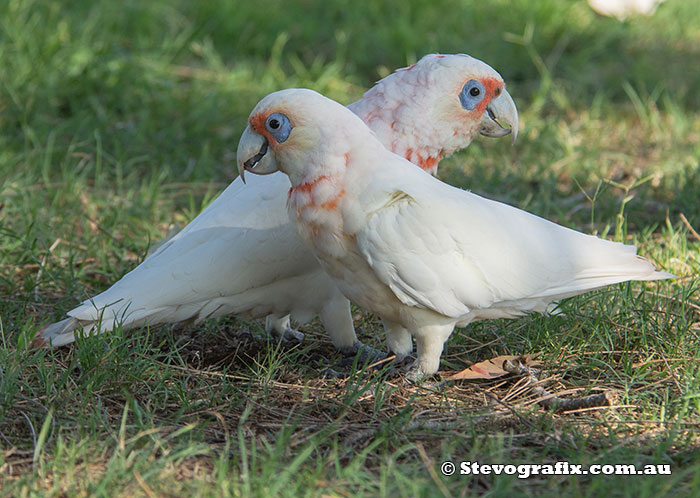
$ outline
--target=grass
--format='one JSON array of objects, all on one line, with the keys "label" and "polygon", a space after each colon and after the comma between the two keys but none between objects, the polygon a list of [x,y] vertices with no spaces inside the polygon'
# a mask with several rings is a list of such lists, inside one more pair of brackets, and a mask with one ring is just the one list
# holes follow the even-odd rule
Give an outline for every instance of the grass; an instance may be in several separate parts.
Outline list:
[{"label": "grass", "polygon": [[[686,226],[700,227],[700,49],[700,14],[693,1],[667,0],[653,17],[623,23],[595,16],[581,0],[353,2],[272,1],[262,5],[246,2],[8,0],[0,5],[0,431],[0,488],[4,496],[468,496],[486,493],[495,496],[623,496],[696,495],[700,486],[700,340],[700,242]],[[181,326],[134,330],[80,340],[74,347],[53,351],[26,349],[22,344],[45,322],[59,319],[81,300],[103,289],[135,266],[171,226],[187,224],[235,175],[235,148],[249,111],[265,93],[288,86],[309,86],[347,104],[391,70],[430,52],[468,52],[499,69],[522,114],[518,144],[481,140],[441,164],[440,178],[578,229],[639,245],[640,252],[681,278],[671,282],[621,285],[564,302],[564,315],[478,323],[454,335],[443,356],[442,370],[454,370],[500,354],[540,353],[546,367],[546,389],[562,396],[612,389],[618,397],[615,407],[559,415],[538,407],[535,395],[517,378],[416,387],[378,375],[323,379],[321,356],[339,360],[318,322],[302,327],[308,339],[291,350],[254,339],[262,324],[223,319],[197,328]],[[439,465],[445,460],[488,463],[671,464],[672,476],[440,476]],[[378,319],[356,309],[363,340],[378,348],[384,344]]]}]

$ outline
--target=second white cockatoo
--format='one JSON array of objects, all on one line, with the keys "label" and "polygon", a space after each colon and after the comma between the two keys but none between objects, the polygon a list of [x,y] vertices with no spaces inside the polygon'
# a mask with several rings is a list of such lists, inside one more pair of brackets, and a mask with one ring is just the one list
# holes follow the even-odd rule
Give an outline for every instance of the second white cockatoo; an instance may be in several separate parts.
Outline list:
[{"label": "second white cockatoo", "polygon": [[[352,321],[349,303],[299,238],[287,215],[285,196],[291,185],[285,174],[253,178],[246,187],[238,178],[193,221],[107,290],[87,300],[69,312],[67,319],[46,326],[36,335],[35,344],[59,346],[73,342],[80,331],[87,334],[108,331],[118,324],[127,329],[147,324],[172,323],[188,320],[200,322],[206,319],[235,313],[245,318],[267,317],[266,328],[276,336],[291,335],[298,338],[302,335],[290,328],[289,315],[302,323],[318,313],[334,345],[345,354],[353,354],[359,347]],[[385,145],[430,172],[435,173],[439,160],[468,145],[478,134],[494,137],[517,133],[518,117],[514,102],[505,90],[502,78],[487,64],[466,55],[428,55],[412,66],[399,70],[380,81],[349,108],[368,124]],[[464,110],[466,83],[474,81],[489,87],[498,87],[501,94],[477,112]]]},{"label": "second white cockatoo", "polygon": [[[270,93],[253,110],[239,144],[237,158],[241,177],[248,171],[265,176],[280,171],[289,176],[292,187],[283,197],[299,233],[347,298],[384,319],[389,348],[399,357],[409,355],[415,337],[418,356],[407,377],[412,381],[437,372],[444,344],[456,326],[465,326],[474,320],[517,317],[530,312],[546,312],[558,300],[615,283],[633,280],[655,280],[673,277],[669,273],[657,271],[649,261],[637,255],[635,247],[590,236],[553,223],[516,208],[449,186],[386,149],[364,122],[341,105],[311,90],[297,89]],[[504,91],[499,80],[474,79],[465,83],[459,99],[465,112],[479,114]]]},{"label": "second white cockatoo", "polygon": [[595,12],[601,15],[611,17],[615,17],[622,22],[630,16],[640,15],[649,16],[653,15],[657,8],[664,0],[588,0],[588,3]]}]

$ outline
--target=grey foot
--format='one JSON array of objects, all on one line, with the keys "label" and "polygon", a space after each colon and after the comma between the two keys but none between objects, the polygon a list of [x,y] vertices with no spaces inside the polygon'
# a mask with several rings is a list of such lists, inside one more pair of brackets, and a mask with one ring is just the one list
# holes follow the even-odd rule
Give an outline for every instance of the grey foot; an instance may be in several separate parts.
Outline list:
[{"label": "grey foot", "polygon": [[404,377],[410,382],[414,384],[418,384],[430,377],[424,373],[417,361],[416,361],[406,369]]},{"label": "grey foot", "polygon": [[284,341],[297,342],[301,343],[305,336],[302,332],[296,330],[291,328],[286,328],[284,332],[280,338],[280,340]]},{"label": "grey foot", "polygon": [[417,363],[416,358],[411,355],[406,355],[402,357],[398,357],[391,362],[387,366],[387,371],[386,375],[389,378],[405,377]]},{"label": "grey foot", "polygon": [[359,365],[368,364],[372,364],[387,358],[388,354],[368,346],[357,340],[353,345],[348,348],[341,349],[341,352],[346,358],[340,362],[340,366],[347,367],[352,366],[355,362]]},{"label": "grey foot", "polygon": [[329,359],[323,355],[318,353],[311,353],[308,357],[308,361],[313,364],[321,368],[322,368],[321,373],[322,378],[328,379],[329,378],[346,378],[350,375],[347,373],[342,371],[338,371],[329,366],[331,363]]},{"label": "grey foot", "polygon": [[[371,368],[362,371],[367,374],[371,372],[381,372],[382,375],[389,379],[403,376],[411,365],[413,365],[415,358],[410,356],[405,356],[401,358],[388,361],[381,361],[388,357],[387,353],[379,352],[370,348],[370,350],[380,354],[378,356],[369,358],[365,364],[369,363]],[[340,366],[347,368],[351,368],[355,363],[355,357],[350,357],[340,361]],[[361,366],[359,362],[356,365]]]},{"label": "grey foot", "polygon": [[411,355],[407,355],[402,358],[397,359],[388,365],[387,373],[387,377],[392,378],[402,377],[412,384],[424,384],[424,382],[434,376],[431,374],[427,374],[423,371],[415,357]]},{"label": "grey foot", "polygon": [[343,371],[338,371],[329,367],[324,369],[321,373],[322,374],[322,378],[326,379],[337,378],[347,378],[351,375],[347,372]]},{"label": "grey foot", "polygon": [[444,384],[444,381],[440,381],[439,378],[435,383],[431,380],[440,375],[436,373],[432,374],[426,374],[420,366],[417,360],[416,360],[404,370],[404,376],[407,381],[413,384],[417,384],[427,388],[438,388]]}]

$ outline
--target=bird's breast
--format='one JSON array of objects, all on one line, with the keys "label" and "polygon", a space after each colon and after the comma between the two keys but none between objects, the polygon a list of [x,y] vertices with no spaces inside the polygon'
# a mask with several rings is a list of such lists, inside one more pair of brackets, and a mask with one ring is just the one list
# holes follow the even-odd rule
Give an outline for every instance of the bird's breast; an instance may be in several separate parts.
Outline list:
[{"label": "bird's breast", "polygon": [[329,258],[333,259],[341,257],[346,253],[349,240],[343,229],[344,225],[340,207],[340,203],[345,192],[342,190],[334,196],[315,199],[312,192],[307,193],[302,191],[290,192],[288,207],[290,217],[296,225],[300,237],[307,243],[318,258],[323,259]]}]

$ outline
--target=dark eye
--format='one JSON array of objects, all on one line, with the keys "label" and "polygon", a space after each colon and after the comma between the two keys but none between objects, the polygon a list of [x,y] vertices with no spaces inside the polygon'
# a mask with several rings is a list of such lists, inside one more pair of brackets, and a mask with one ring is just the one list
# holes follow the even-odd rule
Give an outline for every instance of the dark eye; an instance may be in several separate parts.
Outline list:
[{"label": "dark eye", "polygon": [[287,140],[292,129],[291,123],[287,116],[281,113],[271,113],[268,117],[265,123],[265,126],[267,130],[278,143],[282,143]]},{"label": "dark eye", "polygon": [[482,83],[477,80],[468,80],[463,87],[459,95],[460,102],[463,108],[467,110],[474,110],[484,97],[485,89]]}]

